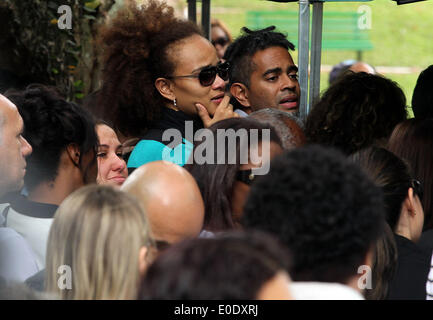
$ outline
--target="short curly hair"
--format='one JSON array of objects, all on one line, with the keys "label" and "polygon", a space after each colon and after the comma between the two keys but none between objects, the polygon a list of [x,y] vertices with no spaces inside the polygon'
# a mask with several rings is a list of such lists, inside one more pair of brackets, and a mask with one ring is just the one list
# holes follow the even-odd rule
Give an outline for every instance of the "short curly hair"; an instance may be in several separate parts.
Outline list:
[{"label": "short curly hair", "polygon": [[259,30],[251,30],[245,27],[242,28],[243,34],[239,37],[228,47],[224,56],[224,59],[230,62],[231,67],[229,73],[229,88],[233,83],[238,82],[243,84],[249,88],[251,75],[254,70],[254,66],[252,59],[256,52],[273,47],[281,47],[287,50],[294,50],[295,48],[294,44],[289,41],[283,33],[274,31],[276,26],[271,26],[267,28]]},{"label": "short curly hair", "polygon": [[383,228],[384,216],[383,196],[380,190],[358,166],[349,161],[338,151],[314,145],[291,150],[274,159],[271,164],[272,169],[268,175],[264,176],[253,185],[246,204],[242,223],[245,228],[253,228],[274,234],[290,249],[293,256],[293,268],[291,274],[295,281],[314,281],[346,283],[349,279],[357,274],[358,267],[363,264],[366,254],[378,238]]},{"label": "short curly hair", "polygon": [[103,118],[117,131],[128,137],[141,137],[153,122],[159,119],[164,100],[154,85],[155,81],[158,77],[165,76],[172,74],[177,63],[171,53],[172,46],[182,40],[194,35],[202,35],[200,29],[192,22],[174,17],[174,10],[165,3],[154,0],[150,0],[143,6],[130,5],[120,10],[115,18],[100,31],[100,41],[104,47],[104,61],[102,79],[103,85],[98,97],[99,107],[103,109]]},{"label": "short curly hair", "polygon": [[348,155],[382,140],[388,139],[395,126],[407,118],[405,95],[397,83],[378,75],[362,73],[350,73],[341,78],[326,91],[318,102],[312,109],[306,121],[305,133],[309,142],[336,147]]}]

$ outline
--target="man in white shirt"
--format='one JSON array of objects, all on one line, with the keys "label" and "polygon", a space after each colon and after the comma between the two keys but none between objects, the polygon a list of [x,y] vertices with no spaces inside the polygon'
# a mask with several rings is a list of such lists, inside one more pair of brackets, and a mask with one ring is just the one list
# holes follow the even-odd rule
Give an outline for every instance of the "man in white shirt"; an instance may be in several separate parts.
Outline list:
[{"label": "man in white shirt", "polygon": [[[17,191],[23,187],[23,181],[26,170],[26,162],[25,157],[31,153],[32,149],[28,142],[22,137],[23,127],[23,121],[15,105],[0,93],[0,198],[9,192]],[[23,281],[34,273],[38,271],[34,254],[25,239],[11,228],[0,227],[0,276],[8,282],[13,281]],[[3,216],[0,210],[0,226],[3,224]]]}]

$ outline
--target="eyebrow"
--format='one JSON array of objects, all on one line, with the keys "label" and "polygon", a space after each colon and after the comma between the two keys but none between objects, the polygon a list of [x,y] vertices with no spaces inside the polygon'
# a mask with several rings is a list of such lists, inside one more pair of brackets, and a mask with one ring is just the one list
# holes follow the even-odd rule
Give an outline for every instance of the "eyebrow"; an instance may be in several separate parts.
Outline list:
[{"label": "eyebrow", "polygon": [[263,74],[263,76],[265,76],[269,74],[276,73],[282,73],[282,69],[279,67],[275,68],[266,70]]},{"label": "eyebrow", "polygon": [[[192,73],[203,70],[203,69],[214,66],[213,64],[208,64],[208,65],[200,67],[192,71]],[[217,64],[216,62],[215,66],[219,64],[218,63],[221,61],[217,61]]]},{"label": "eyebrow", "polygon": [[[99,144],[98,147],[101,147],[110,148],[110,146],[106,144]],[[124,146],[121,144],[117,146],[116,149],[121,148]]]},{"label": "eyebrow", "polygon": [[294,65],[290,66],[287,70],[288,72],[293,71],[298,72],[299,69],[298,68],[296,65]]}]

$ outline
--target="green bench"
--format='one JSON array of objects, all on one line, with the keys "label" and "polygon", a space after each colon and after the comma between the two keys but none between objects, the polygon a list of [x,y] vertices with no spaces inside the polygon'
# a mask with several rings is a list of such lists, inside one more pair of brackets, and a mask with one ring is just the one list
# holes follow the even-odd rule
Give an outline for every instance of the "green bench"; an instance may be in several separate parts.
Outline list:
[{"label": "green bench", "polygon": [[[355,12],[324,12],[323,21],[322,50],[344,50],[357,51],[357,60],[362,60],[362,51],[374,49],[369,37],[368,30],[360,29],[358,26],[359,14]],[[273,25],[275,25],[279,31],[286,33],[289,40],[297,46],[298,44],[298,12],[282,11],[248,11],[246,26],[251,29],[261,29]]]}]

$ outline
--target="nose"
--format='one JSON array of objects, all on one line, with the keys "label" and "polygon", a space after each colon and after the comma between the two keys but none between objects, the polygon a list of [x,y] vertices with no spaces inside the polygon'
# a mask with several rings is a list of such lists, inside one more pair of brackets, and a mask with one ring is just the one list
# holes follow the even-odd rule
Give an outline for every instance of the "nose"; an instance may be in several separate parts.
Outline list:
[{"label": "nose", "polygon": [[23,156],[24,157],[25,157],[29,156],[32,152],[32,147],[25,138],[21,136],[21,152]]},{"label": "nose", "polygon": [[123,171],[126,167],[126,163],[125,160],[116,155],[115,154],[115,159],[113,159],[112,168],[113,171],[117,171],[119,172]]},{"label": "nose", "polygon": [[216,90],[220,90],[224,91],[225,90],[226,82],[217,74],[215,79],[212,85],[212,89]]},{"label": "nose", "polygon": [[292,76],[288,75],[285,75],[283,84],[282,89],[283,92],[286,89],[296,92],[296,89],[299,84],[297,79],[293,79]]}]

